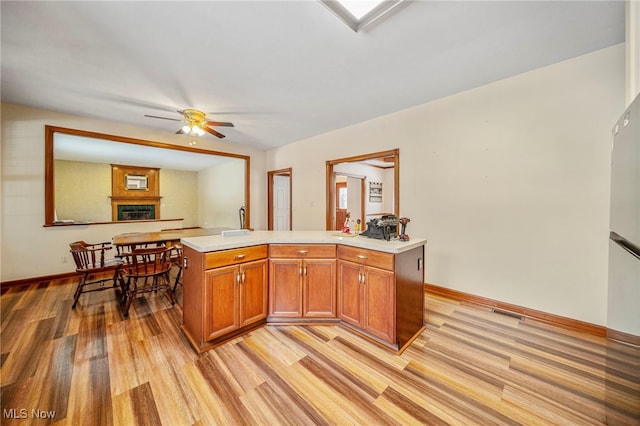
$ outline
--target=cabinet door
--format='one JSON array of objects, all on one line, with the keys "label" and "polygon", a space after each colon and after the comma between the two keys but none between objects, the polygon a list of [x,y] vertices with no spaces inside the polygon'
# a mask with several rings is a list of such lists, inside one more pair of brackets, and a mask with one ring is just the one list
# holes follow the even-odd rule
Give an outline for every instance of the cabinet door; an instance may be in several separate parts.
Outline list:
[{"label": "cabinet door", "polygon": [[327,259],[310,259],[303,261],[303,316],[311,318],[336,318],[336,261]]},{"label": "cabinet door", "polygon": [[362,274],[361,266],[350,262],[342,261],[338,261],[338,316],[344,321],[357,326],[361,326],[362,310]]},{"label": "cabinet door", "polygon": [[268,308],[267,283],[267,260],[261,260],[240,265],[240,327],[253,323],[266,317]]},{"label": "cabinet door", "polygon": [[237,266],[229,266],[231,267],[218,268],[206,271],[205,276],[205,315],[204,334],[205,340],[210,340],[234,330],[239,327],[239,316],[237,290],[238,280],[239,274]]},{"label": "cabinet door", "polygon": [[374,335],[381,338],[395,345],[395,296],[394,273],[376,268],[367,267],[365,270],[364,293],[364,298],[365,312],[363,324],[364,329]]},{"label": "cabinet door", "polygon": [[269,315],[279,317],[302,317],[302,281],[301,277],[302,265],[302,261],[294,259],[274,259],[270,261],[270,273],[269,286],[270,294]]}]

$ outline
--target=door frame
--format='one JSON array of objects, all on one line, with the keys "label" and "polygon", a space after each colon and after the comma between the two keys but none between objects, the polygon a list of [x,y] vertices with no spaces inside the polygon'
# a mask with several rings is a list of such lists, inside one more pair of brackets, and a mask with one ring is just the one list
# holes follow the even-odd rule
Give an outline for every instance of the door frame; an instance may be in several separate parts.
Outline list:
[{"label": "door frame", "polygon": [[361,155],[326,161],[326,230],[331,230],[335,229],[335,211],[334,207],[335,199],[335,181],[334,166],[338,164],[350,162],[359,162],[364,160],[373,159],[386,158],[393,159],[394,165],[394,209],[393,214],[399,217],[400,207],[399,201],[400,197],[400,190],[399,178],[400,174],[399,153],[399,149],[396,149],[374,153]]},{"label": "door frame", "polygon": [[289,230],[292,230],[292,168],[286,168],[271,171],[267,171],[268,201],[267,209],[268,217],[268,230],[273,230],[273,219],[274,221],[273,212],[273,192],[274,176],[289,176]]}]

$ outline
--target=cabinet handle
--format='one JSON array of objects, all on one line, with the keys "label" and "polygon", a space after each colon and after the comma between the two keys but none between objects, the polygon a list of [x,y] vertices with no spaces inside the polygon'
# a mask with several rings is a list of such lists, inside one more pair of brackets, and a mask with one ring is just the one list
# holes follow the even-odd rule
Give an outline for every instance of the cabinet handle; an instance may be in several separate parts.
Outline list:
[{"label": "cabinet handle", "polygon": [[307,274],[307,268],[308,267],[304,266],[303,273],[304,276],[308,275]]},{"label": "cabinet handle", "polygon": [[241,281],[241,278],[240,273],[237,273],[236,280],[239,285]]},{"label": "cabinet handle", "polygon": [[300,255],[304,255],[308,253],[310,251],[306,250],[298,250],[298,252],[296,252]]},{"label": "cabinet handle", "polygon": [[234,259],[237,260],[241,260],[245,258],[245,255],[243,254],[238,254],[240,255],[236,255]]},{"label": "cabinet handle", "polygon": [[242,272],[242,280],[241,278],[242,283],[245,283],[245,272]]},{"label": "cabinet handle", "polygon": [[299,275],[302,276],[303,276],[303,269],[301,266],[299,269]]},{"label": "cabinet handle", "polygon": [[358,257],[358,258],[362,260],[368,259],[367,258],[367,256],[365,255],[360,254],[356,256]]}]

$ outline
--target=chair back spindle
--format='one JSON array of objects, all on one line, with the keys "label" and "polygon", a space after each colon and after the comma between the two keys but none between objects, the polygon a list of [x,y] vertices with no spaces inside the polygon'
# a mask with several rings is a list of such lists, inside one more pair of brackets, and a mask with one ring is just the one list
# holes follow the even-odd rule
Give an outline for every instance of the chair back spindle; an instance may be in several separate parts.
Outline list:
[{"label": "chair back spindle", "polygon": [[126,302],[124,310],[125,317],[128,316],[128,312],[131,304],[139,293],[155,291],[162,289],[166,290],[172,305],[175,304],[173,293],[169,280],[169,273],[172,265],[171,260],[171,248],[163,246],[158,247],[144,248],[136,248],[125,255],[126,259],[123,275],[126,279]]}]

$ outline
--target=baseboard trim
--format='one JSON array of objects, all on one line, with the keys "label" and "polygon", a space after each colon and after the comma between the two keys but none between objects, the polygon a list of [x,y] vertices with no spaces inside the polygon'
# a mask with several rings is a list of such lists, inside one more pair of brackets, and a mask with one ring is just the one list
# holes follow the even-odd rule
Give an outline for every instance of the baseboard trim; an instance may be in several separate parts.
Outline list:
[{"label": "baseboard trim", "polygon": [[616,341],[635,346],[640,347],[640,336],[638,336],[623,332],[611,329],[607,329],[607,339],[612,340],[616,340]]},{"label": "baseboard trim", "polygon": [[54,281],[59,280],[61,281],[69,278],[80,277],[80,274],[74,271],[75,272],[70,272],[59,274],[50,275],[38,277],[34,277],[17,280],[0,282],[0,290],[4,291],[12,287],[23,286],[27,286],[36,283],[40,283],[46,281]]},{"label": "baseboard trim", "polygon": [[479,296],[431,284],[425,283],[424,288],[425,292],[450,298],[466,302],[499,309],[535,319],[544,322],[601,337],[606,337],[607,333],[607,328],[605,327],[574,319],[540,311]]}]

